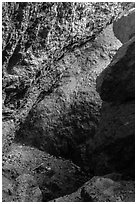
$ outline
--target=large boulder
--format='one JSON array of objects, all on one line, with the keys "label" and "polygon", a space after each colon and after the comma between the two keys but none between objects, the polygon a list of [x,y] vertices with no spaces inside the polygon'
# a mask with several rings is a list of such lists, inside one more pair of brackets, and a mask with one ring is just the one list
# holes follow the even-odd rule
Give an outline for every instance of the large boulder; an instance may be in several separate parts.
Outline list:
[{"label": "large boulder", "polygon": [[[9,149],[10,144],[11,144],[15,134],[15,125],[13,120],[11,118],[10,120],[4,121],[3,120],[2,127],[2,134],[3,132],[2,137],[2,148],[3,152],[7,152]],[[9,114],[8,110],[6,113],[7,113]]]},{"label": "large boulder", "polygon": [[2,176],[2,201],[5,202],[10,202],[14,201],[15,196],[14,198],[15,193],[14,189],[15,185],[15,181],[14,183],[13,179],[11,179],[3,175]]},{"label": "large boulder", "polygon": [[112,62],[110,64],[100,75],[97,80],[97,90],[99,93],[103,101],[112,102],[116,103],[117,102],[123,103],[124,102],[131,100],[135,98],[135,41],[134,37],[126,43],[119,49],[117,53],[114,57]]},{"label": "large boulder", "polygon": [[135,40],[133,36],[128,42],[127,42],[120,48],[110,64],[100,75],[97,79],[97,89],[103,101],[101,113],[101,118],[99,126],[95,136],[89,143],[88,149],[89,153],[89,157],[91,168],[95,175],[103,175],[114,171],[122,173],[123,178],[130,179],[134,179],[135,173]]},{"label": "large boulder", "polygon": [[42,193],[34,177],[34,176],[27,174],[23,174],[16,178],[17,185],[16,194],[17,198],[17,202],[41,202],[42,200]]},{"label": "large boulder", "polygon": [[101,177],[97,176],[94,177],[87,182],[80,188],[75,192],[71,194],[60,197],[56,199],[49,201],[52,202],[134,202],[135,200],[135,182],[133,181],[129,181],[121,180],[121,175],[116,173],[112,173]]},{"label": "large boulder", "polygon": [[81,47],[74,50],[74,52],[68,53],[57,64],[58,69],[63,70],[63,74],[59,88],[56,89],[55,92],[44,98],[30,113],[25,123],[21,127],[16,136],[17,140],[27,144],[30,144],[40,149],[48,152],[54,155],[60,155],[66,158],[70,158],[79,165],[84,166],[82,162],[85,162],[86,143],[88,143],[88,139],[93,137],[96,131],[100,117],[100,108],[102,102],[96,90],[96,79],[100,72],[110,63],[111,59],[121,45],[120,41],[114,36],[113,29],[113,25],[111,24],[96,38],[94,42],[89,42]]},{"label": "large boulder", "polygon": [[132,181],[115,181],[109,178],[99,177],[93,177],[92,179],[85,184],[84,185],[82,188],[81,192],[81,196],[84,202],[135,202],[135,183]]},{"label": "large boulder", "polygon": [[[12,168],[12,177],[10,169],[7,169],[8,172],[4,172],[3,174],[2,181],[3,186],[2,191],[2,198],[3,202],[41,202],[42,200],[42,193],[34,177],[35,176],[33,176],[29,174],[23,174],[19,176],[15,175]],[[17,176],[17,178],[15,177]]]},{"label": "large boulder", "polygon": [[135,114],[135,106],[134,101],[121,105],[117,105],[103,104],[102,111],[102,117],[100,122],[99,129],[96,134],[94,140],[89,146],[91,167],[92,168],[94,169],[94,174],[97,175],[104,175],[105,173],[109,173],[114,171],[119,172],[123,174],[123,177],[130,178],[134,178],[135,168]]},{"label": "large boulder", "polygon": [[7,202],[12,200],[17,202],[31,202],[48,201],[55,198],[71,193],[75,191],[85,182],[89,179],[84,172],[82,172],[80,168],[68,160],[62,160],[64,159],[54,157],[35,148],[27,146],[15,144],[13,143],[9,152],[5,156],[3,163],[3,201]]},{"label": "large boulder", "polygon": [[123,43],[124,43],[131,39],[135,34],[135,8],[132,8],[131,10],[119,19],[118,20],[114,22],[113,27],[114,33],[117,38]]}]

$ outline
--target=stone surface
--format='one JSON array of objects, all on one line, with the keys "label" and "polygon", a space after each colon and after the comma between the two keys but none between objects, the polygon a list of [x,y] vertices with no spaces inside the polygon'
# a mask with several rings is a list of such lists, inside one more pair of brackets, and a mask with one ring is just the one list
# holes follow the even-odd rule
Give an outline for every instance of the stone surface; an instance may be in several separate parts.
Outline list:
[{"label": "stone surface", "polygon": [[135,8],[132,8],[132,9],[127,12],[129,13],[127,13],[119,19],[113,23],[113,28],[115,36],[123,43],[125,43],[132,38],[135,34]]},{"label": "stone surface", "polygon": [[[53,202],[92,202],[123,201],[130,202],[135,200],[135,193],[134,179],[135,161],[134,114],[135,110],[134,103],[135,93],[134,68],[135,64],[134,60],[135,56],[134,39],[134,10],[118,20],[114,25],[110,25],[96,38],[94,42],[89,42],[70,52],[65,53],[64,57],[55,66],[57,73],[63,73],[60,76],[60,85],[54,91],[49,88],[51,83],[53,83],[53,79],[46,76],[39,84],[41,74],[37,68],[41,64],[42,60],[35,59],[31,66],[29,66],[29,61],[19,67],[14,65],[12,75],[8,75],[4,80],[3,89],[3,150],[4,154],[3,159],[3,202],[46,202],[51,200]],[[18,118],[23,120],[19,123],[20,129],[16,128],[12,116],[19,116]],[[121,42],[125,43],[115,55],[116,52],[121,45]],[[40,84],[47,88],[41,89],[39,89]],[[70,161],[65,159],[72,159],[77,165]],[[89,180],[93,175],[100,175],[93,178]],[[26,92],[28,101],[26,103]],[[96,88],[96,78],[97,80],[97,91]],[[108,175],[102,176],[107,173]]]},{"label": "stone surface", "polygon": [[122,177],[126,179],[134,179],[135,175],[135,40],[133,36],[129,41],[124,44],[117,52],[109,66],[103,71],[97,79],[97,89],[103,101],[102,105],[101,114],[101,118],[99,126],[97,131],[93,139],[89,143],[88,147],[87,147],[89,155],[89,161],[91,165],[91,168],[95,175],[103,175],[106,173],[114,172],[118,172],[122,173]]},{"label": "stone surface", "polygon": [[11,118],[10,120],[4,121],[3,120],[2,127],[2,149],[3,153],[8,151],[9,149],[9,147],[13,138],[14,138],[15,132],[14,133],[15,127],[15,125],[13,120]]},{"label": "stone surface", "polygon": [[[12,174],[13,173],[13,169],[9,169],[8,168],[2,173],[4,174],[2,178],[3,183],[2,194],[2,198],[3,202],[41,202],[42,200],[42,193],[38,186],[38,185],[34,177],[35,176],[33,176],[29,174],[23,174],[19,176],[15,177],[14,177],[15,175],[10,175],[11,171],[9,170],[12,170]],[[7,173],[10,172],[9,174]]]},{"label": "stone surface", "polygon": [[[34,178],[39,185],[33,190],[38,196],[39,200],[40,190],[42,193],[42,201],[47,201],[76,191],[88,178],[77,165],[76,167],[72,162],[58,158],[52,157],[48,154],[30,146],[34,146],[45,151],[68,158],[70,158],[83,166],[83,160],[85,163],[85,142],[94,134],[98,124],[99,118],[99,112],[101,104],[101,100],[95,88],[97,75],[108,65],[112,57],[121,44],[115,37],[112,29],[112,25],[109,25],[97,38],[94,43],[89,42],[84,46],[76,50],[72,53],[68,53],[58,64],[59,70],[64,69],[64,73],[61,82],[60,87],[53,93],[45,97],[29,115],[24,124],[16,135],[16,141],[19,141],[21,144],[12,143],[14,136],[14,121],[10,118],[15,108],[14,101],[9,100],[8,107],[3,107],[3,149],[4,153],[3,160],[4,185],[9,184],[3,192],[3,201],[7,201],[28,200],[28,194],[25,194],[25,188],[18,199],[16,193],[18,188],[13,188],[13,186],[18,186],[16,181],[17,177],[22,178],[23,174],[34,176]],[[10,91],[9,82],[5,80],[5,84],[6,90]],[[18,76],[11,80],[14,86],[18,81]],[[11,90],[12,94],[16,88],[15,85]],[[14,71],[18,71],[15,66]],[[13,102],[13,108],[11,103],[9,102]],[[25,147],[25,144],[30,145]],[[77,197],[75,201],[80,198]]]},{"label": "stone surface", "polygon": [[133,37],[132,39],[123,45],[118,51],[113,60],[110,64],[100,75],[97,80],[97,89],[103,101],[112,102],[117,102],[122,103],[133,99],[134,101],[135,95],[135,40]]},{"label": "stone surface", "polygon": [[16,194],[17,198],[17,202],[41,202],[42,200],[42,193],[38,186],[38,185],[34,177],[34,176],[27,174],[23,174],[16,178],[17,186]]},{"label": "stone surface", "polygon": [[[3,200],[7,201],[12,200],[20,202],[29,202],[48,201],[55,198],[71,193],[77,190],[83,183],[87,181],[89,177],[87,177],[85,173],[81,171],[81,169],[70,161],[59,158],[54,157],[35,148],[23,145],[19,145],[14,143],[11,146],[11,150],[7,153],[3,162]],[[42,197],[41,195],[42,192]]]},{"label": "stone surface", "polygon": [[77,191],[71,194],[63,196],[64,197],[60,197],[53,200],[50,200],[50,202],[82,202],[81,193],[81,189],[78,189]]},{"label": "stone surface", "polygon": [[[135,137],[134,139],[135,133],[135,114],[134,116],[135,110],[134,101],[121,105],[113,106],[109,104],[103,104],[102,111],[102,116],[99,127],[94,139],[94,146],[93,143],[94,149],[94,150],[91,147],[91,145],[89,145],[89,149],[91,157],[89,158],[91,162],[91,169],[93,165],[94,167],[94,173],[97,175],[102,175],[108,172],[117,171],[122,173],[124,177],[130,177],[134,178],[135,168],[134,164],[135,160]],[[91,148],[93,151],[92,153]]]},{"label": "stone surface", "polygon": [[15,181],[3,175],[2,176],[2,201],[5,202],[12,202],[14,201],[15,189],[14,191]]},{"label": "stone surface", "polygon": [[84,202],[135,202],[135,191],[134,187],[135,183],[132,181],[124,181],[116,182],[111,179],[107,178],[99,177],[93,177],[92,179],[85,184],[84,185],[82,188],[81,193],[81,197],[83,198]]},{"label": "stone surface", "polygon": [[71,194],[49,201],[51,202],[134,202],[135,200],[135,182],[133,181],[127,181],[121,180],[121,175],[116,173],[112,173],[101,177],[97,176],[93,177],[92,179],[87,182],[80,188],[75,192]]},{"label": "stone surface", "polygon": [[30,113],[25,123],[18,132],[16,136],[17,140],[30,145],[30,144],[35,146],[54,155],[60,155],[66,158],[70,158],[80,166],[85,166],[85,151],[86,143],[88,143],[88,139],[93,137],[97,128],[100,116],[101,100],[96,90],[96,78],[103,69],[110,63],[111,59],[121,45],[120,41],[115,38],[113,31],[113,26],[109,25],[96,39],[94,42],[89,42],[82,47],[77,49],[70,53],[67,53],[64,57],[57,65],[58,69],[63,70],[63,75],[61,79],[60,86],[55,92],[44,98]]}]

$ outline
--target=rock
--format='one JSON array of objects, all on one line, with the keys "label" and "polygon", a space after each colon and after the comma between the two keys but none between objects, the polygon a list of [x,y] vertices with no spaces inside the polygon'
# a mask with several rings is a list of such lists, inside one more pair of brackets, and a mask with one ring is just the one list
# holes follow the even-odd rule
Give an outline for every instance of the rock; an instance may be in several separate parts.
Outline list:
[{"label": "rock", "polygon": [[53,200],[48,201],[51,202],[82,202],[81,193],[81,188],[79,189],[75,192],[71,194],[63,196],[64,197],[60,197]]},{"label": "rock", "polygon": [[100,75],[97,79],[97,90],[99,93],[103,101],[111,102],[116,103],[116,102],[123,103],[123,102],[131,100],[135,98],[135,40],[133,37],[132,39],[123,45],[118,51],[113,60],[110,64]]},{"label": "rock", "polygon": [[9,149],[10,144],[12,143],[12,139],[14,138],[14,134],[15,126],[13,119],[10,119],[6,121],[3,121],[2,126],[2,150],[3,152],[7,152]]},{"label": "rock", "polygon": [[134,187],[135,183],[132,181],[126,181],[116,182],[111,179],[107,178],[100,177],[96,176],[97,177],[94,177],[83,186],[81,192],[81,197],[83,198],[84,202],[135,202],[135,191]]},{"label": "rock", "polygon": [[107,174],[102,177],[104,178],[108,178],[114,181],[120,181],[122,178],[122,174],[113,172],[114,173]]},{"label": "rock", "polygon": [[101,100],[96,90],[96,77],[110,62],[111,58],[122,43],[114,36],[112,24],[111,24],[98,36],[94,42],[89,42],[84,46],[75,50],[71,53],[66,54],[63,59],[59,61],[57,65],[58,69],[63,70],[63,75],[60,84],[56,91],[48,96],[45,96],[43,100],[37,104],[37,106],[32,110],[27,119],[16,135],[17,141],[21,141],[26,144],[35,146],[40,149],[57,156],[61,155],[65,158],[73,160],[76,163],[81,166],[85,165],[86,158],[85,151],[86,144],[89,139],[93,137],[96,131],[100,117]]},{"label": "rock", "polygon": [[103,104],[102,111],[102,118],[100,122],[99,128],[95,136],[94,145],[94,153],[90,153],[92,154],[92,165],[94,165],[94,171],[96,175],[102,175],[108,172],[109,173],[115,171],[117,171],[121,173],[125,176],[134,178],[135,169],[134,165],[135,155],[135,137],[134,139],[135,131],[135,117],[134,113],[135,111],[134,100],[133,102],[129,102],[125,104],[115,106],[113,105],[107,104]]},{"label": "rock", "polygon": [[23,145],[20,145],[13,143],[9,152],[5,155],[5,159],[3,163],[3,174],[6,179],[2,181],[4,182],[3,186],[6,186],[9,181],[9,187],[12,192],[12,188],[10,184],[14,183],[14,190],[13,194],[9,197],[7,193],[8,190],[4,190],[3,200],[10,200],[12,195],[14,200],[18,200],[18,202],[25,201],[29,200],[30,197],[31,201],[34,197],[34,200],[41,199],[40,195],[42,192],[42,202],[51,200],[58,197],[71,193],[75,191],[85,182],[90,178],[84,173],[81,169],[70,161],[59,158],[54,157],[46,153],[35,148]]},{"label": "rock", "polygon": [[35,176],[33,176],[29,174],[23,174],[19,176],[15,179],[10,177],[10,174],[4,172],[3,179],[2,177],[3,186],[3,190],[2,194],[3,198],[3,202],[38,202],[42,201],[42,193],[38,186],[38,185],[34,177]]},{"label": "rock", "polygon": [[15,196],[14,188],[15,182],[11,179],[7,178],[6,176],[2,175],[2,201],[5,202],[13,202],[14,200],[14,194]]},{"label": "rock", "polygon": [[119,19],[118,20],[114,22],[113,27],[114,33],[117,38],[123,43],[125,43],[132,38],[135,34],[135,8],[132,8],[131,10]]},{"label": "rock", "polygon": [[17,185],[17,187],[16,194],[18,203],[19,202],[41,202],[42,200],[42,193],[38,186],[38,185],[34,177],[34,176],[27,174],[23,174],[16,178]]},{"label": "rock", "polygon": [[87,148],[89,152],[89,159],[92,171],[94,172],[94,175],[103,175],[107,173],[116,172],[121,173],[123,178],[128,179],[134,179],[135,175],[135,41],[134,36],[120,48],[110,64],[100,75],[97,79],[97,89],[103,101],[102,105],[101,114],[101,118],[99,126],[97,131],[93,139],[89,142],[89,146]]},{"label": "rock", "polygon": [[117,173],[114,172],[114,173],[106,175],[101,177],[97,176],[93,177],[92,179],[87,182],[80,188],[75,192],[71,194],[60,197],[50,201],[51,202],[120,202],[118,201],[125,202],[134,202],[135,200],[135,191],[134,186],[135,188],[135,182],[133,181],[127,181],[121,180],[121,175]]}]

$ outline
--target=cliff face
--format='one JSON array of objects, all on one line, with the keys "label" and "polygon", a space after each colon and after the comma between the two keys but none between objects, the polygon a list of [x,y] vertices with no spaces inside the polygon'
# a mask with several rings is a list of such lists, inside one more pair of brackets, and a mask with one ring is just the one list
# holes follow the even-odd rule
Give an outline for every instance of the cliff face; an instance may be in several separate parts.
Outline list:
[{"label": "cliff face", "polygon": [[[135,109],[134,105],[135,101],[135,67],[134,10],[130,11],[113,23],[115,17],[121,13],[122,7],[122,3],[113,3],[105,4],[97,3],[85,4],[87,9],[88,5],[94,7],[92,15],[96,10],[95,22],[97,26],[95,27],[87,22],[92,31],[85,26],[84,34],[80,28],[80,39],[70,38],[68,42],[66,34],[64,38],[60,38],[59,32],[64,32],[62,27],[57,26],[65,23],[60,19],[63,18],[73,17],[64,3],[39,3],[35,4],[31,3],[14,4],[6,3],[4,7],[10,10],[8,16],[4,16],[4,29],[9,25],[9,30],[4,30],[3,40],[4,44],[3,65],[3,157],[3,201],[9,202],[13,201],[20,202],[27,201],[38,202],[40,201],[45,202],[51,200],[56,202],[65,201],[79,202],[83,201],[87,202],[126,201],[134,201],[135,190],[134,189],[135,139],[134,122]],[[53,26],[45,29],[41,23],[44,16],[43,10],[48,12],[48,24]],[[55,25],[53,16],[60,12]],[[75,10],[81,15],[76,8],[81,8],[82,4],[76,4]],[[71,11],[73,5],[68,3]],[[27,24],[27,18],[30,20],[31,24]],[[49,45],[46,51],[44,45]],[[70,34],[68,26],[66,32]],[[107,20],[108,12],[111,14]],[[91,21],[89,16],[86,21]],[[89,9],[89,15],[93,9]],[[15,15],[12,19],[12,11]],[[69,19],[72,22],[77,19]],[[12,25],[14,29],[11,35]],[[55,35],[59,36],[57,41]],[[55,47],[56,41],[59,43]],[[103,12],[100,16],[99,11]],[[82,16],[80,23],[84,17]]]},{"label": "cliff face", "polygon": [[[132,12],[129,14],[130,21],[127,21],[127,15],[124,22],[124,16],[114,24],[114,32],[118,37],[120,33],[119,39],[123,42],[125,42],[121,48],[120,48],[110,64],[100,75],[97,79],[97,89],[103,101],[101,113],[101,119],[99,127],[97,132],[94,138],[93,145],[91,157],[91,163],[94,167],[94,173],[97,175],[102,175],[105,173],[113,172],[113,171],[122,173],[124,178],[134,178],[135,164],[135,105],[135,44],[135,40],[132,36],[134,32],[133,33],[133,29],[134,16]],[[127,33],[122,34],[126,29],[126,27],[124,31],[120,25],[123,24],[129,29]],[[124,40],[127,39],[127,42]]]},{"label": "cliff face", "polygon": [[[55,202],[93,202],[135,202],[135,184],[134,180],[135,176],[135,48],[134,27],[134,15],[133,10],[123,17],[113,24],[114,32],[123,44],[114,57],[109,65],[102,72],[97,78],[97,83],[96,87],[102,100],[101,117],[97,131],[93,138],[89,140],[89,144],[87,146],[87,154],[90,167],[95,176],[75,192],[69,195],[53,200]],[[125,26],[123,30],[123,25]]]},{"label": "cliff face", "polygon": [[86,164],[86,145],[89,139],[93,137],[97,129],[100,118],[100,110],[102,102],[98,93],[96,90],[96,78],[100,73],[110,62],[112,57],[121,44],[119,40],[114,36],[112,24],[111,24],[96,38],[94,42],[89,42],[84,46],[75,50],[75,51],[67,54],[57,64],[58,69],[64,69],[60,85],[53,93],[48,96],[45,96],[42,101],[38,103],[36,107],[32,109],[25,122],[17,133],[16,135],[17,141],[21,141],[26,144],[31,144],[42,150],[54,155],[62,156],[71,159],[83,168]]},{"label": "cliff face", "polygon": [[[72,98],[81,98],[81,91],[77,95],[79,83],[88,88],[91,86],[87,84],[93,79],[86,80],[88,76],[92,78],[92,74],[90,73],[86,76],[86,70],[96,63],[96,59],[92,58],[100,58],[100,53],[104,53],[104,51],[100,50],[94,54],[95,46],[88,45],[88,42],[94,41],[97,35],[119,15],[123,11],[123,7],[121,3],[97,3],[92,2],[88,3],[58,2],[53,3],[49,2],[34,3],[28,2],[4,2],[2,5],[3,13],[2,17],[3,23],[2,38],[3,36],[3,53],[3,88],[2,92],[3,100],[3,119],[4,123],[3,130],[4,135],[3,146],[4,153],[14,138],[16,132],[20,129],[20,125],[24,124],[30,116],[30,112],[33,112],[39,103],[47,97],[46,104],[51,95],[57,95],[53,98],[58,98],[61,102],[57,103],[61,108],[64,111],[62,104],[68,106],[74,101]],[[97,125],[91,124],[94,133]],[[84,47],[84,46],[88,48],[84,54]],[[92,57],[89,56],[90,50],[93,54]],[[96,100],[98,97],[98,93],[95,93]],[[62,100],[68,100],[65,104]],[[7,127],[11,122],[11,128]],[[78,48],[83,47],[83,51]],[[76,128],[78,132],[81,128]],[[86,81],[87,85],[83,85]],[[57,143],[55,139],[53,143]],[[87,57],[85,54],[88,52]],[[49,131],[52,132],[53,128]],[[57,91],[57,94],[53,93]],[[87,103],[90,103],[88,99]],[[70,112],[74,111],[66,110]],[[40,132],[41,130],[36,131]]]}]

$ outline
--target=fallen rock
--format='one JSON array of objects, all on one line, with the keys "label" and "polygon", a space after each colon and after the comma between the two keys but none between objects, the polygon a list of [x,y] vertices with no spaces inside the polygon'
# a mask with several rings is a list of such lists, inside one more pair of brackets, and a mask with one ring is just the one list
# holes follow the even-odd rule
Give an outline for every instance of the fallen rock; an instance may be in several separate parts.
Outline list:
[{"label": "fallen rock", "polygon": [[91,157],[93,162],[92,165],[94,165],[94,171],[96,175],[102,175],[106,173],[109,173],[113,171],[117,171],[121,173],[125,176],[130,176],[134,178],[135,169],[134,165],[135,159],[134,150],[135,152],[135,137],[134,139],[135,133],[135,114],[134,116],[135,109],[134,100],[133,102],[129,102],[125,104],[115,106],[113,105],[107,104],[103,104],[102,111],[102,118],[100,122],[99,129],[96,134],[94,141],[94,152]]},{"label": "fallen rock", "polygon": [[135,8],[133,8],[130,10],[124,15],[119,19],[113,23],[113,28],[115,36],[123,43],[125,43],[132,38],[135,34]]},{"label": "fallen rock", "polygon": [[[9,152],[5,155],[5,159],[3,163],[3,174],[6,179],[2,181],[4,182],[3,186],[6,186],[8,182],[10,186],[5,188],[9,188],[12,192],[12,184],[14,180],[14,186],[15,186],[13,194],[11,195],[7,194],[8,190],[4,190],[3,199],[10,200],[12,196],[14,200],[25,201],[25,202],[30,199],[39,200],[41,199],[41,192],[42,194],[42,201],[45,202],[64,195],[71,193],[75,191],[85,182],[89,179],[84,172],[82,172],[80,168],[68,160],[64,160],[60,158],[57,158],[39,150],[38,149],[23,145],[13,143]],[[4,196],[6,192],[7,197]]]},{"label": "fallen rock", "polygon": [[2,201],[5,202],[13,202],[15,197],[15,190],[14,192],[15,181],[10,178],[5,177],[7,176],[2,175]]},{"label": "fallen rock", "polygon": [[[10,175],[11,174],[6,171],[3,171],[3,175],[4,174],[2,178],[3,185],[2,192],[2,198],[3,202],[38,202],[42,201],[42,193],[34,177],[35,176],[33,176],[29,174],[23,174],[19,176],[16,178]],[[10,167],[8,170],[10,171]]]},{"label": "fallen rock", "polygon": [[91,168],[95,175],[101,176],[107,173],[116,172],[122,173],[123,179],[135,179],[135,41],[134,36],[120,48],[110,64],[100,75],[97,79],[97,89],[103,101],[102,105],[101,114],[101,118],[99,126],[97,131],[94,137],[89,143],[87,148],[89,153],[89,161]]},{"label": "fallen rock", "polygon": [[95,176],[97,177],[94,177],[83,186],[81,192],[81,197],[83,198],[84,202],[135,202],[135,183],[132,181],[126,181],[116,182],[108,178],[99,177]]},{"label": "fallen rock", "polygon": [[93,177],[92,179],[87,182],[80,188],[75,192],[71,194],[60,197],[50,201],[51,202],[134,202],[135,200],[135,191],[134,186],[135,188],[135,182],[133,181],[127,181],[121,180],[121,174],[115,172],[101,177],[97,176]]},{"label": "fallen rock", "polygon": [[2,126],[2,150],[3,152],[7,152],[9,149],[10,144],[11,144],[15,134],[15,125],[13,119],[10,119],[6,121],[3,121]]},{"label": "fallen rock", "polygon": [[134,100],[135,96],[135,40],[133,37],[131,40],[126,43],[119,49],[117,53],[114,57],[112,62],[110,64],[100,75],[97,79],[97,90],[99,93],[103,101],[111,102],[115,103],[117,102],[122,103],[130,100]]},{"label": "fallen rock", "polygon": [[41,202],[42,200],[42,193],[34,177],[35,176],[33,176],[29,174],[23,174],[18,177],[17,178],[16,180],[17,184],[17,188],[16,192],[17,202]]},{"label": "fallen rock", "polygon": [[60,197],[53,200],[50,200],[50,202],[82,202],[83,201],[81,197],[81,188],[79,189],[75,192],[71,194],[63,196],[64,197]]},{"label": "fallen rock", "polygon": [[21,141],[28,145],[32,145],[51,154],[58,156],[60,155],[65,158],[70,159],[79,165],[84,167],[86,158],[85,151],[88,140],[93,137],[96,131],[100,117],[101,100],[96,90],[96,78],[103,69],[110,63],[111,59],[121,45],[120,41],[114,36],[113,29],[113,25],[111,24],[96,38],[94,42],[89,42],[80,48],[77,48],[74,52],[68,53],[57,64],[58,69],[64,70],[59,87],[55,91],[55,92],[46,97],[40,102],[37,105],[30,113],[25,123],[21,127],[16,136],[17,141]]}]

